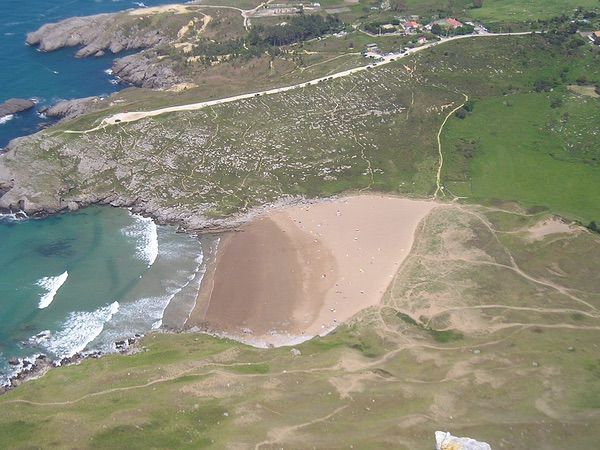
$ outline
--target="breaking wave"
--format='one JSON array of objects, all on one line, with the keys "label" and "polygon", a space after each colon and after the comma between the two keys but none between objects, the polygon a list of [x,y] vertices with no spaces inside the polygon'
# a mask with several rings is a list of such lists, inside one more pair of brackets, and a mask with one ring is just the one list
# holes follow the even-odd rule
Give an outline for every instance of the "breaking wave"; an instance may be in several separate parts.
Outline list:
[{"label": "breaking wave", "polygon": [[40,299],[38,307],[39,309],[43,309],[49,306],[52,302],[60,287],[64,284],[68,277],[68,272],[66,271],[59,276],[51,277],[46,277],[42,278],[35,283],[46,291]]},{"label": "breaking wave", "polygon": [[31,338],[31,341],[58,358],[70,357],[84,350],[90,342],[102,333],[105,325],[119,310],[120,305],[116,301],[111,304],[97,309],[91,312],[71,312],[63,323],[58,331],[51,333],[48,331],[41,333]]},{"label": "breaking wave", "polygon": [[134,221],[133,223],[122,230],[124,235],[135,239],[136,243],[136,256],[147,263],[149,268],[154,263],[158,255],[158,231],[157,226],[151,218],[147,218],[137,215],[133,215]]},{"label": "breaking wave", "polygon": [[0,125],[2,125],[6,123],[12,119],[14,118],[14,116],[13,114],[9,114],[2,117],[0,117]]}]

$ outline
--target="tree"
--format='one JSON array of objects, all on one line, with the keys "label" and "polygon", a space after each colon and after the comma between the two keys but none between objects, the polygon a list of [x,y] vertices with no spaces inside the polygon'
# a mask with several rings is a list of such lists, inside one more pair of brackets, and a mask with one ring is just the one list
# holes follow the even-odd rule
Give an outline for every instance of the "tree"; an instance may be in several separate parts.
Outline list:
[{"label": "tree", "polygon": [[473,0],[473,7],[476,8],[481,8],[483,6],[484,0]]},{"label": "tree", "polygon": [[436,23],[436,24],[433,25],[431,29],[431,32],[436,35],[440,35],[444,32],[443,31],[440,25]]}]

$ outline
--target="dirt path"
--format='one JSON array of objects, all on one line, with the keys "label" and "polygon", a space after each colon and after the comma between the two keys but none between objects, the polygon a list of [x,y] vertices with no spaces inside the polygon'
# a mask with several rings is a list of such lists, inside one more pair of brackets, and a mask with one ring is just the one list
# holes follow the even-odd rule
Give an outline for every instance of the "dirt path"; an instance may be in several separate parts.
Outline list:
[{"label": "dirt path", "polygon": [[265,440],[255,445],[255,450],[259,450],[262,446],[279,442],[285,438],[289,434],[302,428],[322,422],[328,420],[342,411],[350,405],[344,405],[339,407],[329,414],[325,416],[303,423],[279,429],[270,430],[269,434],[273,436],[271,439]]},{"label": "dirt path", "polygon": [[433,196],[433,199],[437,199],[438,192],[441,190],[443,194],[443,188],[441,185],[441,174],[443,166],[443,155],[441,141],[441,134],[446,123],[451,116],[457,111],[462,108],[469,99],[467,94],[463,93],[464,99],[465,101],[457,107],[450,111],[446,117],[441,125],[437,134],[437,138],[439,158],[439,163],[436,178],[436,189]]}]

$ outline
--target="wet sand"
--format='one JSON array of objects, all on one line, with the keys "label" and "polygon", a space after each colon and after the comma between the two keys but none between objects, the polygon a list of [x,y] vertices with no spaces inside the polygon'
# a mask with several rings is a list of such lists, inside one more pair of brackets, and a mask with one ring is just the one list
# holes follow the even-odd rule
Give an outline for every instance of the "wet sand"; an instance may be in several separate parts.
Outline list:
[{"label": "wet sand", "polygon": [[364,195],[275,210],[222,237],[213,266],[207,270],[196,305],[186,325],[234,337],[256,345],[280,345],[291,344],[319,334],[325,334],[363,309],[379,303],[391,280],[410,251],[418,223],[437,205],[431,202],[373,195]]}]

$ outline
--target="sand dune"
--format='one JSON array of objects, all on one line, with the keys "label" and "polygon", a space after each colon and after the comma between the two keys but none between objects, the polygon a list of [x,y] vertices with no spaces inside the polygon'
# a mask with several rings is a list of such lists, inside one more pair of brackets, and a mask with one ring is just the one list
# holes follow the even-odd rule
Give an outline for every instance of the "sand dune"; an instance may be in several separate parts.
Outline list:
[{"label": "sand dune", "polygon": [[214,265],[214,275],[205,277],[197,304],[187,324],[231,336],[256,345],[286,345],[320,334],[325,334],[363,309],[378,304],[392,278],[410,251],[418,224],[437,204],[432,202],[373,195],[362,195],[272,211],[241,228],[240,232],[229,233],[221,242]]}]

